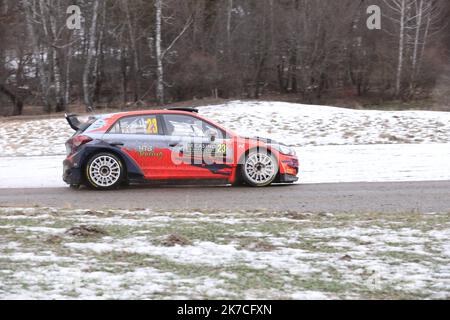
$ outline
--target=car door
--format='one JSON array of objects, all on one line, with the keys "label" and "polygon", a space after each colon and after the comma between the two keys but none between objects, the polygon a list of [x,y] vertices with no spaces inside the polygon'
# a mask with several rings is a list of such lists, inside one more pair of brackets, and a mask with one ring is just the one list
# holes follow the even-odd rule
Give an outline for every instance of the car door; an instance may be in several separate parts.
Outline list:
[{"label": "car door", "polygon": [[127,116],[120,119],[112,126],[110,131],[104,135],[104,140],[109,143],[120,143],[121,149],[133,159],[142,170],[146,179],[164,179],[167,175],[167,167],[164,161],[168,161],[168,151],[166,147],[166,142],[163,134],[160,116],[153,114],[147,115]]},{"label": "car door", "polygon": [[167,141],[167,145],[171,153],[171,162],[168,167],[169,175],[174,178],[189,179],[220,179],[227,178],[232,174],[233,152],[233,146],[231,140],[223,130],[212,124],[199,118],[193,116],[181,114],[163,114],[162,118],[165,130]]}]

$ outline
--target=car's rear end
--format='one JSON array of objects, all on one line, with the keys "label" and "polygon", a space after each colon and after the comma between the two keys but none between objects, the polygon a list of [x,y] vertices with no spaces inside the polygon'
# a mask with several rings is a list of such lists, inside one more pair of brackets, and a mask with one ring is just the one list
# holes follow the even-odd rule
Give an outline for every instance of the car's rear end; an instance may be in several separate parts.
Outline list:
[{"label": "car's rear end", "polygon": [[81,166],[83,154],[83,150],[85,146],[91,143],[101,135],[100,133],[92,132],[93,127],[99,127],[102,123],[102,116],[97,116],[81,117],[72,114],[66,115],[66,119],[69,125],[75,132],[73,136],[69,139],[67,141],[65,145],[66,147],[67,156],[63,163],[63,180],[70,185],[80,185],[82,182],[82,170]]}]

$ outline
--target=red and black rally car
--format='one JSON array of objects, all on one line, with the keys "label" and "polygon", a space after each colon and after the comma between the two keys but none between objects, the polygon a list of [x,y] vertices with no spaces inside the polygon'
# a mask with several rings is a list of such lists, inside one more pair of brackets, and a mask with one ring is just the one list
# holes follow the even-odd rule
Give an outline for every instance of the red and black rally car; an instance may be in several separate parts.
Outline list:
[{"label": "red and black rally car", "polygon": [[180,183],[189,184],[203,182],[218,184],[234,184],[244,183],[251,186],[260,187],[267,186],[273,183],[292,183],[298,180],[298,161],[294,150],[283,144],[267,139],[242,137],[198,115],[198,109],[182,108],[175,108],[166,110],[138,111],[88,117],[87,121],[82,122],[77,115],[66,115],[67,121],[76,132],[66,143],[67,157],[64,162],[63,180],[74,188],[83,185],[102,190],[112,189],[124,184],[137,183],[150,183],[161,184]]}]

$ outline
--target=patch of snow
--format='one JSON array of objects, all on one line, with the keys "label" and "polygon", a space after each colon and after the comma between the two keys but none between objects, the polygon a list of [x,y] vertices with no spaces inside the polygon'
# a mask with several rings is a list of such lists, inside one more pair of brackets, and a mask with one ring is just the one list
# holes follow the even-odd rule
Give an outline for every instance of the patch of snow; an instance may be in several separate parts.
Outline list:
[{"label": "patch of snow", "polygon": [[32,156],[65,155],[65,143],[71,136],[74,132],[68,125],[65,119],[49,119],[25,121],[24,120],[6,121],[0,122],[0,157],[5,156]]},{"label": "patch of snow", "polygon": [[426,143],[450,143],[450,113],[446,112],[414,111],[390,111],[356,110],[324,106],[277,102],[251,101],[233,101],[223,105],[211,106],[200,108],[201,114],[216,121],[242,135],[268,137],[293,146],[338,145]]},{"label": "patch of snow", "polygon": [[62,187],[67,185],[62,181],[63,170],[63,164],[64,156],[43,156],[39,157],[0,157],[0,188],[27,188]]},{"label": "patch of snow", "polygon": [[43,233],[55,235],[62,234],[67,230],[63,228],[59,228],[39,227],[30,227],[22,226],[17,228],[16,227],[16,231],[21,232],[27,231],[37,233]]},{"label": "patch of snow", "polygon": [[394,145],[325,146],[296,148],[300,163],[300,183],[366,182],[421,181],[439,181],[450,180],[450,144],[400,144]]},{"label": "patch of snow", "polygon": [[291,298],[294,300],[329,300],[329,296],[321,292],[309,291],[304,291],[302,292],[297,292],[291,295]]},{"label": "patch of snow", "polygon": [[51,252],[42,252],[39,255],[32,252],[15,252],[13,253],[8,255],[8,259],[12,261],[19,262],[31,261],[38,262],[62,262],[66,261],[69,262],[74,260],[72,258],[62,257],[58,256]]}]

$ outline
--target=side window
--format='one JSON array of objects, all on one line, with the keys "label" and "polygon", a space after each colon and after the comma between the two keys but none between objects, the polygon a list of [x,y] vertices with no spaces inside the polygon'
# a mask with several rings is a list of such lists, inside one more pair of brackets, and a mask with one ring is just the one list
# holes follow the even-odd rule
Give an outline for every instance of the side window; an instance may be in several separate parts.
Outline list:
[{"label": "side window", "polygon": [[217,137],[221,137],[223,134],[221,130],[197,118],[189,116],[181,115],[177,115],[164,115],[164,120],[166,127],[167,132],[165,133],[169,136],[178,136],[201,137],[206,137],[212,133]]},{"label": "side window", "polygon": [[152,135],[158,135],[160,131],[157,118],[155,115],[147,115],[145,116],[126,117],[117,121],[115,125],[111,129],[108,133],[115,134],[129,134]]}]

